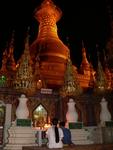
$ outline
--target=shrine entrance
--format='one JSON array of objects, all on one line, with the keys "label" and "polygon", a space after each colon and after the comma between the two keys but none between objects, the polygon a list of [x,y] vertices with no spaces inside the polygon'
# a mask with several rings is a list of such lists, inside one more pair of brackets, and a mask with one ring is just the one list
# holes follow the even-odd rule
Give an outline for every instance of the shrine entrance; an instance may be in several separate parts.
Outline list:
[{"label": "shrine entrance", "polygon": [[39,104],[33,112],[33,126],[39,128],[39,129],[43,129],[45,126],[46,125],[49,123],[50,123],[50,122],[47,110],[45,108],[42,104]]}]

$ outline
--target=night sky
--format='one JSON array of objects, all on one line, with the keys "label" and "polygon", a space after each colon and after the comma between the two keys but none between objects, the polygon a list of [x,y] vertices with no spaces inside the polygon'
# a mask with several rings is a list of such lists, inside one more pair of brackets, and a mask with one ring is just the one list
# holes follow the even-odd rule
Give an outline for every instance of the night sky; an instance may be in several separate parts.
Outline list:
[{"label": "night sky", "polygon": [[[110,36],[110,26],[109,15],[107,7],[108,2],[112,10],[113,10],[113,6],[110,0],[84,0],[53,0],[56,5],[62,10],[63,14],[62,18],[61,19],[57,24],[58,28],[58,34],[61,40],[66,44],[68,43],[70,47],[72,62],[74,65],[79,66],[81,62],[81,55],[82,39],[83,41],[87,51],[87,55],[91,60],[94,66],[96,66],[96,61],[95,61],[97,57],[96,44],[98,44],[98,49],[101,53],[105,47],[105,46],[109,36]],[[14,55],[16,60],[18,60],[21,54],[24,49],[24,41],[26,33],[28,26],[30,27],[30,44],[34,41],[37,35],[38,29],[38,24],[34,17],[34,12],[35,8],[41,4],[42,0],[13,0],[7,1],[9,0],[2,0],[4,1],[0,1],[0,47],[1,55],[4,50],[6,46],[6,43],[10,40],[13,29],[15,32],[15,46]],[[67,36],[68,38],[68,42],[67,41]]]}]

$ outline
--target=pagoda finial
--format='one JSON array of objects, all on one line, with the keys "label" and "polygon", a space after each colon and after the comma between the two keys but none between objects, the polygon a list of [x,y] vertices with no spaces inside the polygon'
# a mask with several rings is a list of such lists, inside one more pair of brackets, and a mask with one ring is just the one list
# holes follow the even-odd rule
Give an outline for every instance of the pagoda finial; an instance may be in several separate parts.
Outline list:
[{"label": "pagoda finial", "polygon": [[82,41],[82,61],[80,67],[81,72],[83,72],[85,74],[89,74],[90,72],[90,65],[87,59],[86,52],[86,48],[85,50],[83,39]]},{"label": "pagoda finial", "polygon": [[49,4],[54,2],[51,0],[43,0],[42,4]]},{"label": "pagoda finial", "polygon": [[105,49],[103,49],[104,62],[105,67],[109,68],[108,67],[107,58],[105,53]]},{"label": "pagoda finial", "polygon": [[14,43],[15,31],[13,29],[12,33],[11,40],[9,44],[9,55],[13,53],[14,49]]},{"label": "pagoda finial", "polygon": [[13,71],[16,70],[16,65],[14,57],[14,39],[15,31],[12,32],[11,40],[9,44],[8,50],[8,54],[7,65],[7,69],[11,71],[12,69]]},{"label": "pagoda finial", "polygon": [[28,27],[25,40],[25,50],[29,50],[29,40],[30,34],[29,36],[30,27]]},{"label": "pagoda finial", "polygon": [[82,48],[84,48],[84,41],[82,39]]},{"label": "pagoda finial", "polygon": [[52,2],[52,0],[45,0],[42,2]]}]

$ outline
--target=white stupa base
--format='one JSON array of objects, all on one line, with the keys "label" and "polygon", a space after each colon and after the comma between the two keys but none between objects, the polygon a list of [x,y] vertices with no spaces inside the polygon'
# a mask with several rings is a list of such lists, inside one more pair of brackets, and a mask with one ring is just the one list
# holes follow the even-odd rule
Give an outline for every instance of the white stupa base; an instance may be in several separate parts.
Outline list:
[{"label": "white stupa base", "polygon": [[9,133],[8,142],[4,148],[4,150],[22,150],[22,147],[25,146],[36,146],[39,144],[36,144],[36,132],[38,132],[31,127],[23,127],[11,126],[9,130],[8,131]]},{"label": "white stupa base", "polygon": [[77,145],[82,145],[93,144],[93,140],[92,142],[89,138],[89,135],[90,133],[84,129],[72,129],[70,130],[71,132],[72,138],[72,142]]}]

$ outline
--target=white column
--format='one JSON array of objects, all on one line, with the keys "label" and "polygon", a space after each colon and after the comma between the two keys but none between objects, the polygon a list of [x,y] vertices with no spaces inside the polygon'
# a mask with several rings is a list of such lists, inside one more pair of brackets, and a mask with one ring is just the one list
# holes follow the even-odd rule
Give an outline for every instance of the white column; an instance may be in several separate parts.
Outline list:
[{"label": "white column", "polygon": [[8,129],[11,125],[11,113],[12,105],[10,104],[6,104],[6,111],[5,115],[6,113],[5,118],[4,131],[4,143],[7,143],[8,141]]}]

